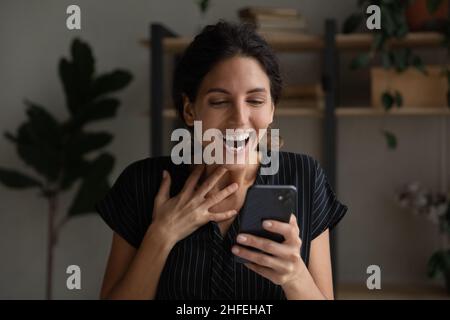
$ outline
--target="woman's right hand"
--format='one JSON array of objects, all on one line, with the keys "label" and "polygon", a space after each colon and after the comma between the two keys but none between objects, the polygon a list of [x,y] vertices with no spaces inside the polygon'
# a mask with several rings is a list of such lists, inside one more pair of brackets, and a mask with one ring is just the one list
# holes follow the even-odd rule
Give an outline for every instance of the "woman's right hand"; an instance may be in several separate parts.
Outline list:
[{"label": "woman's right hand", "polygon": [[158,192],[155,198],[154,205],[152,222],[151,227],[159,229],[160,234],[163,234],[170,241],[174,244],[180,240],[186,237],[203,225],[210,221],[220,222],[231,218],[237,213],[236,209],[218,213],[213,213],[208,210],[210,208],[235,192],[238,188],[238,184],[234,183],[214,194],[206,197],[207,193],[212,189],[228,169],[221,167],[217,168],[203,183],[197,190],[196,187],[199,180],[204,169],[204,165],[199,165],[194,170],[189,177],[180,193],[170,199],[170,191],[171,177],[167,171],[163,171],[163,178]]}]

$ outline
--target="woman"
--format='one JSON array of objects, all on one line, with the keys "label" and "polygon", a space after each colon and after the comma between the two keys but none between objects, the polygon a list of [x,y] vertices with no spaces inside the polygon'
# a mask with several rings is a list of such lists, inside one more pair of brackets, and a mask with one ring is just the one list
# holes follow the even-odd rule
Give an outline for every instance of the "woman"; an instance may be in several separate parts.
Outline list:
[{"label": "woman", "polygon": [[[272,175],[261,175],[261,163],[194,165],[175,165],[169,157],[149,158],[135,162],[124,170],[108,194],[95,206],[105,221],[115,231],[100,298],[119,299],[333,299],[332,275],[329,244],[329,232],[346,213],[347,207],[337,200],[319,163],[308,155],[280,152],[279,171]],[[268,128],[273,120],[274,110],[281,93],[281,79],[276,57],[266,42],[249,25],[233,25],[223,21],[204,29],[187,48],[175,70],[173,88],[173,100],[184,122],[190,129],[196,121],[201,121],[203,131],[214,128],[225,134],[225,129],[259,130]],[[239,234],[239,212],[244,203],[248,188],[255,184],[296,185],[298,192],[298,211],[292,215],[289,223],[265,220],[263,228],[284,236],[285,242],[279,243],[247,234]],[[233,262],[235,254],[250,262],[243,264]],[[224,153],[238,153],[225,142]],[[244,248],[240,244],[263,250],[258,253]],[[247,144],[242,152],[249,153],[254,152]]]}]

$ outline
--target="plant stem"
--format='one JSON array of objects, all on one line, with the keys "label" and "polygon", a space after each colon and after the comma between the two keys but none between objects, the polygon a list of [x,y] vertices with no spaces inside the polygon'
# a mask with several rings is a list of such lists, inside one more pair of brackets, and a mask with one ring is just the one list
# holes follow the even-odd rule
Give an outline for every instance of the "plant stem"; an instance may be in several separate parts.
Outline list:
[{"label": "plant stem", "polygon": [[52,285],[53,263],[53,253],[55,241],[54,224],[54,220],[56,215],[57,207],[57,195],[51,195],[48,199],[48,226],[47,257],[47,268],[46,299],[51,301],[52,297]]}]

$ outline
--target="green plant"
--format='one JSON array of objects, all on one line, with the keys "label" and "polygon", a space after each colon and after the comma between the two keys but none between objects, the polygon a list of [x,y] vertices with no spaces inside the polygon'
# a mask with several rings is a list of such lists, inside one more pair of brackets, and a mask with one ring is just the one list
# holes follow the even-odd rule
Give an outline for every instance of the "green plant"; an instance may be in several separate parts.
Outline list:
[{"label": "green plant", "polygon": [[205,15],[206,13],[209,8],[210,4],[210,0],[198,0],[194,1],[196,2],[202,15]]},{"label": "green plant", "polygon": [[437,276],[437,274],[441,273],[445,279],[445,283],[448,293],[450,293],[450,250],[441,250],[434,253],[430,258],[428,262],[428,268],[427,272],[429,277],[433,277]]},{"label": "green plant", "polygon": [[[396,48],[389,45],[389,40],[396,39],[402,39],[408,34],[409,29],[405,14],[406,10],[415,0],[405,0],[401,1],[387,0],[358,0],[357,3],[359,10],[348,17],[345,21],[342,29],[343,33],[349,33],[353,32],[363,23],[365,15],[365,8],[370,5],[376,5],[380,7],[381,11],[381,29],[374,32],[373,41],[370,51],[360,54],[353,59],[350,64],[350,69],[357,69],[367,67],[378,54],[381,58],[382,66],[386,69],[393,69],[400,73],[411,67],[415,68],[426,75],[426,71],[422,59],[409,48]],[[382,101],[385,111],[388,112],[394,107],[400,108],[403,104],[403,99],[400,93],[395,90],[386,90],[382,95]],[[387,130],[381,130],[386,139],[387,144],[390,149],[395,149],[397,145],[397,140],[395,134]],[[447,49],[450,55],[450,23],[448,19],[444,33],[444,40],[442,44]],[[438,9],[443,0],[427,0],[427,7],[430,13],[434,13]],[[446,74],[450,88],[450,69],[446,65],[443,70]],[[450,106],[450,89],[447,94],[448,105]]]},{"label": "green plant", "polygon": [[[16,134],[5,132],[5,137],[15,145],[19,157],[31,168],[35,170],[35,176],[12,169],[0,168],[0,182],[8,187],[19,189],[37,188],[40,196],[46,199],[48,204],[47,280],[46,293],[47,300],[51,298],[53,249],[56,244],[60,230],[70,217],[92,212],[94,205],[109,189],[108,176],[113,169],[114,158],[109,152],[92,153],[99,151],[110,143],[114,137],[106,131],[89,131],[84,128],[96,121],[114,117],[120,102],[115,98],[109,97],[109,94],[122,89],[128,85],[132,78],[130,72],[117,70],[97,76],[95,72],[95,61],[88,44],[75,38],[71,45],[71,62],[63,57],[59,63],[59,74],[64,89],[69,116],[65,121],[59,121],[43,107],[30,101],[24,101],[27,108],[27,120],[18,127]],[[67,214],[62,217],[57,217],[59,196],[73,187],[78,180],[81,180],[76,193]]]},{"label": "green plant", "polygon": [[440,274],[443,276],[445,283],[447,291],[450,295],[450,251],[448,242],[450,237],[450,191],[447,197],[447,208],[444,214],[438,216],[439,229],[442,241],[442,249],[435,252],[432,255],[429,259],[428,264],[427,272],[428,276],[433,278]]},{"label": "green plant", "polygon": [[440,249],[433,253],[428,262],[427,273],[429,277],[434,277],[440,273],[443,275],[448,293],[450,293],[450,251],[449,247],[450,227],[450,191],[447,195],[443,192],[433,192],[423,186],[418,182],[413,182],[407,184],[397,191],[395,197],[400,207],[409,209],[415,216],[423,216],[438,226],[439,235],[442,241]]}]

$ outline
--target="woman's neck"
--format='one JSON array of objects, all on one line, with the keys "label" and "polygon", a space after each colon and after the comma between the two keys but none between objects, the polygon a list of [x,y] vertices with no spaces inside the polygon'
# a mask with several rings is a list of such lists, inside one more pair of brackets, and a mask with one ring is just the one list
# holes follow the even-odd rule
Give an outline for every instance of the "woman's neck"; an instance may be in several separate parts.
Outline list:
[{"label": "woman's neck", "polygon": [[[239,189],[243,188],[246,189],[252,185],[257,177],[257,173],[259,168],[259,164],[249,164],[237,169],[230,169],[223,175],[215,186],[211,191],[212,194],[224,188],[233,183],[238,183]],[[205,179],[213,173],[220,165],[207,165],[205,172]]]}]

